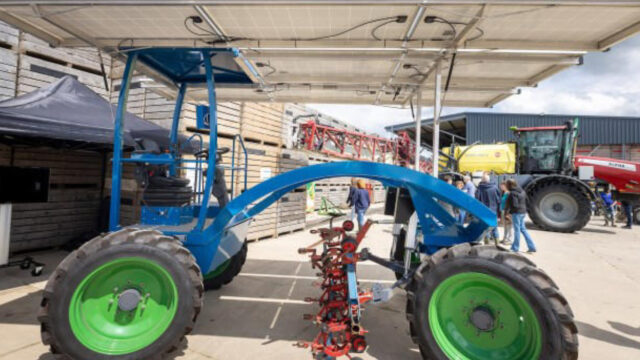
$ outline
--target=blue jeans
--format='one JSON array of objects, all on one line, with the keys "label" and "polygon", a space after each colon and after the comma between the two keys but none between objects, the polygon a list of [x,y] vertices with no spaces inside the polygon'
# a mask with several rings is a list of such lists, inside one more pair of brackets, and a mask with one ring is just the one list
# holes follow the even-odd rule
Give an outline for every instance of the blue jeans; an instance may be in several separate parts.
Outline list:
[{"label": "blue jeans", "polygon": [[623,206],[627,220],[626,226],[630,228],[632,227],[633,220],[633,208],[631,204],[629,203],[623,203]]},{"label": "blue jeans", "polygon": [[463,225],[464,225],[465,220],[466,216],[466,211],[461,209],[459,209],[459,213],[457,217],[457,220],[458,224]]},{"label": "blue jeans", "polygon": [[361,210],[356,210],[357,219],[359,228],[360,228],[364,225],[365,221],[365,214],[367,210],[365,209],[359,209]]},{"label": "blue jeans", "polygon": [[527,244],[529,251],[536,251],[535,245],[525,226],[525,214],[512,214],[513,225],[514,233],[514,241],[511,250],[516,252],[519,251],[520,234],[524,235],[525,240]]}]

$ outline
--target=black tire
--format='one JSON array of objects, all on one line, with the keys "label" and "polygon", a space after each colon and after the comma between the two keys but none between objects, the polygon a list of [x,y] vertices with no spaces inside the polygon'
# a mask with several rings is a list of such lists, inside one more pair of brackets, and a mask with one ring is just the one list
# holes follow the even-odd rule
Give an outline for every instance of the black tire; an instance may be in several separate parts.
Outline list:
[{"label": "black tire", "polygon": [[216,290],[220,289],[224,285],[229,284],[240,272],[243,266],[246,261],[248,250],[247,242],[245,241],[240,251],[229,259],[229,264],[223,272],[216,276],[211,278],[204,278],[204,287],[206,291],[212,290]]},{"label": "black tire", "polygon": [[550,360],[573,360],[578,358],[578,345],[577,328],[573,320],[573,312],[553,281],[540,269],[524,256],[501,250],[494,246],[476,246],[467,243],[438,251],[420,266],[408,288],[407,295],[407,317],[410,323],[410,330],[413,341],[418,345],[424,359],[437,360],[448,359],[438,345],[430,329],[428,311],[431,296],[439,284],[447,278],[460,273],[477,272],[493,276],[505,282],[519,292],[532,308],[541,326],[542,342],[542,350],[539,359]]},{"label": "black tire", "polygon": [[[589,221],[591,217],[591,202],[588,194],[571,182],[548,181],[534,186],[533,188],[527,190],[528,197],[527,208],[529,216],[536,225],[543,230],[548,231],[568,233],[574,232],[582,229]],[[563,212],[575,212],[574,216],[568,219],[562,219]],[[553,200],[545,200],[546,198],[556,196],[559,202],[553,202]],[[552,203],[551,209],[541,205],[544,200],[546,204]],[[555,212],[560,216],[553,218]],[[560,201],[565,201],[564,206]],[[575,207],[572,211],[570,207]]]},{"label": "black tire", "polygon": [[633,219],[635,224],[640,225],[640,207],[635,207],[633,210]]},{"label": "black tire", "polygon": [[[166,354],[177,350],[184,340],[186,334],[190,333],[201,310],[204,291],[200,270],[195,259],[187,249],[176,239],[151,230],[125,229],[94,238],[66,257],[51,275],[44,290],[38,319],[41,324],[41,336],[44,344],[49,345],[52,353],[65,355],[69,358],[82,360],[87,359],[97,360],[108,359],[128,360],[149,359],[160,359]],[[140,350],[128,354],[113,356],[95,352],[84,346],[76,337],[71,329],[69,318],[69,308],[72,295],[82,280],[95,269],[107,262],[124,257],[139,257],[151,260],[163,267],[171,276],[178,290],[178,302],[177,311],[166,331],[150,345]]]},{"label": "black tire", "polygon": [[149,178],[149,188],[157,188],[178,187],[187,187],[190,181],[189,179],[176,177],[153,176]]},{"label": "black tire", "polygon": [[190,187],[170,187],[166,188],[154,188],[146,189],[143,195],[143,199],[146,204],[152,206],[180,206],[190,202],[193,195],[192,188]]}]

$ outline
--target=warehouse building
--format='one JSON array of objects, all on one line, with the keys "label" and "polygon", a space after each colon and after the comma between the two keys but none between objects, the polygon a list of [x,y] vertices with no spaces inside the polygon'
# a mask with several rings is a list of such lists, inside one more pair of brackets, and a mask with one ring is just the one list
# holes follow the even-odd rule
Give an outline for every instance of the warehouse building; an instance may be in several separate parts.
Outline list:
[{"label": "warehouse building", "polygon": [[[441,133],[440,140],[442,146],[448,146],[453,141],[460,144],[512,142],[516,140],[510,127],[527,127],[561,125],[570,119],[579,118],[579,128],[578,153],[582,155],[589,155],[614,158],[635,161],[640,161],[640,117],[600,116],[530,114],[478,112],[462,112],[441,117],[440,124]],[[388,127],[385,129],[396,134],[406,130],[411,136],[415,138],[415,123],[409,122]],[[422,124],[422,134],[423,144],[430,145],[432,137],[432,119],[423,119]]]}]

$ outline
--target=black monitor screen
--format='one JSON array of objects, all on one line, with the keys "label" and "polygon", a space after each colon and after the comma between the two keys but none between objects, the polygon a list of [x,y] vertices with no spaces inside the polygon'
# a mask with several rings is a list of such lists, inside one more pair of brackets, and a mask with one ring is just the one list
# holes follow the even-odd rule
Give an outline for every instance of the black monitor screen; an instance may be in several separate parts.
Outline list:
[{"label": "black monitor screen", "polygon": [[25,167],[0,166],[0,203],[20,203],[47,202],[48,198],[49,182],[49,176],[50,172],[49,168]]}]

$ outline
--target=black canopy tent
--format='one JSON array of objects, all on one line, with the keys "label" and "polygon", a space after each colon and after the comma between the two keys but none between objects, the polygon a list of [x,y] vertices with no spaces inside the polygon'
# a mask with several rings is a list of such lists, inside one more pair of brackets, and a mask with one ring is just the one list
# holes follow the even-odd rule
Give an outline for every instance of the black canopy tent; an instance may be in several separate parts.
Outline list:
[{"label": "black canopy tent", "polygon": [[[0,102],[0,134],[6,140],[14,142],[19,140],[40,139],[53,140],[59,143],[69,143],[79,147],[85,145],[90,148],[110,149],[113,137],[113,126],[116,107],[71,76],[65,76],[48,86],[20,96]],[[124,122],[124,146],[130,149],[137,148],[136,139],[154,140],[161,148],[169,148],[169,130],[127,112]],[[190,153],[197,151],[199,146],[194,141],[186,145],[187,138],[180,135],[180,143],[185,144],[183,151]]]}]

